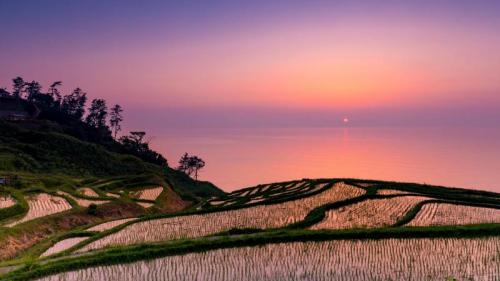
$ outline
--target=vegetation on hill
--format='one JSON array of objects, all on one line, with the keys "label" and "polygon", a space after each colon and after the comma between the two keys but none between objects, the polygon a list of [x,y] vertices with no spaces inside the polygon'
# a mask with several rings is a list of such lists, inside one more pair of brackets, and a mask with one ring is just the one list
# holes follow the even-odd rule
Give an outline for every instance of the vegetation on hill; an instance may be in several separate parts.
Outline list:
[{"label": "vegetation on hill", "polygon": [[148,143],[143,140],[145,132],[133,132],[129,135],[125,135],[117,139],[117,134],[121,129],[122,116],[123,108],[118,104],[113,106],[109,112],[105,99],[93,99],[87,109],[87,94],[80,88],[76,88],[70,93],[63,96],[58,87],[62,85],[62,81],[56,81],[44,92],[41,84],[36,81],[28,82],[20,77],[13,78],[12,93],[2,90],[2,97],[6,100],[23,105],[29,105],[37,108],[40,113],[35,116],[39,120],[47,120],[57,124],[59,132],[72,136],[80,140],[97,144],[112,152],[134,155],[146,162],[162,166],[167,164],[167,160],[160,154],[150,149]]},{"label": "vegetation on hill", "polygon": [[0,171],[18,171],[52,173],[62,173],[70,175],[89,176],[103,176],[127,174],[138,174],[143,173],[154,168],[152,164],[146,163],[134,156],[110,152],[100,145],[83,141],[63,133],[58,125],[49,121],[33,122],[26,124],[16,124],[0,120]]},{"label": "vegetation on hill", "polygon": [[115,177],[135,175],[143,175],[147,178],[160,177],[159,184],[170,184],[184,199],[196,202],[203,197],[220,195],[224,193],[211,183],[195,181],[183,173],[170,168],[165,157],[149,148],[149,144],[145,139],[145,132],[137,131],[117,138],[117,133],[121,131],[122,114],[123,108],[119,105],[113,106],[109,111],[105,99],[93,99],[87,109],[87,95],[80,87],[65,96],[59,91],[60,81],[53,82],[44,93],[41,84],[35,81],[28,82],[20,77],[13,78],[12,94],[5,90],[1,92],[3,98],[23,104],[28,104],[37,108],[39,112],[34,119],[0,120],[0,171],[7,172],[42,173],[63,174],[77,178],[94,177]]},{"label": "vegetation on hill", "polygon": [[14,123],[0,120],[0,171],[9,174],[23,173],[48,174],[63,174],[71,177],[82,178],[111,178],[115,177],[120,179],[119,184],[129,185],[127,181],[133,176],[136,185],[151,183],[160,184],[170,184],[184,198],[191,201],[196,201],[200,198],[222,195],[222,191],[209,182],[195,181],[182,172],[173,169],[167,166],[162,167],[145,161],[133,155],[108,151],[102,146],[94,143],[86,142],[65,134],[57,123],[45,120],[18,122]]}]

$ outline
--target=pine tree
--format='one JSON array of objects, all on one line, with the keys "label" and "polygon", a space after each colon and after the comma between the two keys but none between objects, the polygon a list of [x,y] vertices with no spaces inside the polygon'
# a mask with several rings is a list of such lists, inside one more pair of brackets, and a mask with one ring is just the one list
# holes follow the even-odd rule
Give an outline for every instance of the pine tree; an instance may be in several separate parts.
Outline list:
[{"label": "pine tree", "polygon": [[111,110],[110,115],[110,126],[113,132],[113,135],[115,139],[118,132],[121,131],[121,126],[120,124],[123,120],[123,118],[121,114],[123,111],[122,107],[120,105],[116,104]]}]

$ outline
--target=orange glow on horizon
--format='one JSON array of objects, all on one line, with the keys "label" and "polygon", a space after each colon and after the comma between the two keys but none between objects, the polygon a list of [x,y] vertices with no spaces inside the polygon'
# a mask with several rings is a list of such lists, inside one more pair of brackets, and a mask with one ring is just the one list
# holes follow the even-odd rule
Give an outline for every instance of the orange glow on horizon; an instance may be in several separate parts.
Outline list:
[{"label": "orange glow on horizon", "polygon": [[[490,60],[485,57],[484,46],[478,43],[482,39],[475,35],[460,36],[438,29],[425,33],[413,26],[409,29],[385,30],[382,26],[372,30],[369,26],[351,28],[351,32],[344,30],[315,29],[307,26],[292,32],[276,29],[265,31],[260,30],[254,41],[252,36],[231,35],[229,42],[227,37],[206,39],[192,44],[199,47],[186,50],[179,46],[179,51],[173,55],[166,55],[160,60],[165,63],[155,71],[156,81],[163,79],[162,85],[170,91],[160,94],[158,89],[156,98],[168,97],[173,94],[179,97],[176,102],[207,104],[243,104],[258,105],[267,104],[296,107],[357,107],[429,103],[453,99],[462,94],[470,97],[479,92],[484,96],[497,92],[500,87],[500,80],[491,76],[500,66],[500,60]],[[493,40],[493,44],[500,46],[500,40]],[[176,65],[176,68],[166,68],[165,65]],[[488,98],[499,99],[492,94]],[[470,68],[471,63],[477,67]]]}]

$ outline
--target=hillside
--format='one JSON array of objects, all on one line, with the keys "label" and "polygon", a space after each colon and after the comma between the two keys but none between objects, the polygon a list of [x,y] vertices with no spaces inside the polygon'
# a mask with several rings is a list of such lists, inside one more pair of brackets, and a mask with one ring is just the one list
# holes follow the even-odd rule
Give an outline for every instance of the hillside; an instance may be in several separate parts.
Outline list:
[{"label": "hillside", "polygon": [[[110,220],[105,210],[92,218],[91,227],[69,227],[56,235],[52,234],[1,263],[0,270],[11,271],[2,277],[7,280],[23,280],[55,274],[42,280],[81,280],[91,276],[95,280],[194,280],[198,278],[192,266],[204,272],[203,280],[253,280],[275,280],[271,277],[290,274],[287,280],[304,280],[298,267],[308,273],[313,280],[331,276],[330,280],[369,279],[374,271],[381,270],[376,265],[383,261],[386,270],[378,275],[391,280],[441,280],[453,276],[463,279],[481,276],[498,276],[498,251],[500,227],[500,194],[492,192],[416,184],[352,179],[304,179],[287,182],[264,184],[235,191],[218,198],[209,198],[187,210],[178,209],[169,214],[151,213],[137,213],[130,205],[125,220]],[[137,202],[154,204],[151,196],[157,196],[160,191],[152,187],[137,193],[119,188],[120,184],[104,181],[89,181],[84,184],[92,187],[94,199],[109,201],[111,194]],[[7,224],[4,231],[14,237],[22,230],[44,223],[61,224],[53,215],[17,225],[11,228]],[[90,199],[91,192],[87,190],[71,196]],[[460,265],[466,262],[473,264],[466,274]],[[156,201],[170,191],[164,187]],[[148,259],[155,259],[147,263],[150,270],[141,270]],[[11,193],[12,198],[19,199],[19,193]],[[417,268],[413,274],[404,268]],[[265,264],[279,264],[271,269]],[[470,255],[476,255],[477,259],[470,261]],[[344,271],[331,271],[332,266]],[[448,249],[437,252],[432,249]],[[391,256],[399,257],[396,262]],[[182,204],[178,197],[175,202]],[[26,260],[32,261],[25,266]]]},{"label": "hillside", "polygon": [[129,177],[134,175],[148,178],[156,184],[161,184],[166,181],[173,185],[182,196],[201,197],[220,195],[224,193],[212,184],[207,182],[196,182],[186,175],[168,167],[160,167],[154,164],[145,162],[137,157],[127,154],[112,152],[97,144],[80,140],[65,133],[62,125],[45,120],[13,123],[0,120],[0,172],[6,173],[56,174],[83,179],[89,177],[107,178],[124,176]]},{"label": "hillside", "polygon": [[0,178],[6,178],[8,183],[0,185],[0,261],[6,261],[16,257],[29,257],[32,251],[55,239],[75,235],[75,230],[106,221],[149,215],[168,214],[186,210],[206,198],[225,193],[209,182],[195,181],[185,174],[165,166],[161,167],[155,164],[146,162],[136,156],[110,151],[100,144],[89,142],[67,134],[67,128],[57,123],[44,120],[34,120],[19,122],[9,122],[0,120]]},{"label": "hillside", "polygon": [[106,176],[132,173],[136,174],[143,173],[149,170],[154,170],[153,166],[145,163],[136,157],[109,152],[99,145],[85,142],[57,131],[57,124],[49,122],[41,122],[34,124],[33,129],[26,129],[17,124],[0,121],[0,171],[16,171],[54,173],[63,173],[71,175]]}]

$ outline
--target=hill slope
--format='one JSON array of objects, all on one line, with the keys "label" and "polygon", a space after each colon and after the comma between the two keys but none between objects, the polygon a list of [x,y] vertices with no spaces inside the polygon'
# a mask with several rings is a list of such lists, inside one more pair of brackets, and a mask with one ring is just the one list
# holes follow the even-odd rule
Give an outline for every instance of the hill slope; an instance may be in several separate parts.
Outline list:
[{"label": "hill slope", "polygon": [[48,121],[34,121],[19,123],[0,121],[0,171],[14,173],[22,172],[36,174],[62,174],[78,178],[93,177],[115,177],[137,175],[147,175],[142,177],[160,178],[158,185],[164,180],[171,184],[182,196],[201,197],[223,195],[222,191],[212,184],[207,182],[196,182],[186,175],[182,173],[167,167],[161,167],[144,161],[132,155],[110,152],[100,145],[83,141],[63,133],[63,129],[58,124]]}]

